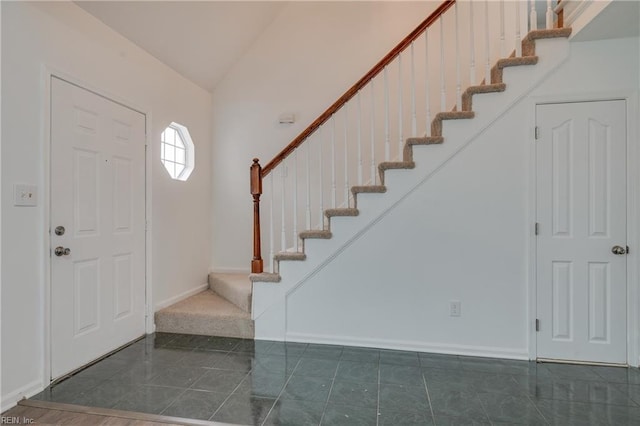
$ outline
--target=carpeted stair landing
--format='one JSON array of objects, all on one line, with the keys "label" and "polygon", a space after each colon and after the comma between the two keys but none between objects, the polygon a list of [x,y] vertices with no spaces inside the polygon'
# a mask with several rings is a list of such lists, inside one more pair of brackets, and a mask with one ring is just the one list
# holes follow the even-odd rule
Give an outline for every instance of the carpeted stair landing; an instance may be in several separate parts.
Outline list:
[{"label": "carpeted stair landing", "polygon": [[161,332],[178,333],[245,338],[254,339],[254,324],[251,318],[251,282],[246,274],[209,274],[209,288],[206,290],[159,311],[155,315],[156,331]]}]

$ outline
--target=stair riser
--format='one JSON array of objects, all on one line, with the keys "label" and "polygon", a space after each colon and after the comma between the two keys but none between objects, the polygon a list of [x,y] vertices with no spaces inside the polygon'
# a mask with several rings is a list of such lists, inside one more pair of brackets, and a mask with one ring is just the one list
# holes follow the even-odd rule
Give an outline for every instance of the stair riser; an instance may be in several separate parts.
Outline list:
[{"label": "stair riser", "polygon": [[416,169],[420,171],[424,163],[434,156],[439,156],[441,151],[444,149],[443,145],[431,145],[429,146],[417,145],[413,147],[413,160],[416,164]]},{"label": "stair riser", "polygon": [[415,167],[414,169],[398,170],[387,170],[385,173],[385,182],[389,188],[394,188],[391,190],[395,194],[400,194],[404,193],[411,188],[411,183],[415,182],[415,178],[419,173]]},{"label": "stair riser", "polygon": [[170,318],[156,315],[156,332],[178,333],[229,337],[245,338],[252,339],[254,336],[254,324],[252,320],[227,319],[217,318],[213,320],[207,317],[200,318],[175,316]]},{"label": "stair riser", "polygon": [[473,100],[474,109],[478,111],[477,115],[481,115],[482,117],[477,117],[477,119],[482,119],[485,116],[499,110],[494,106],[501,102],[501,99],[505,99],[505,92],[501,92],[499,93],[492,93],[480,94],[474,95]]},{"label": "stair riser", "polygon": [[330,255],[335,249],[335,242],[328,240],[307,240],[305,243],[305,251],[312,254],[317,257],[323,258]]},{"label": "stair riser", "polygon": [[233,285],[233,282],[226,281],[222,279],[214,277],[214,274],[209,274],[209,288],[225,299],[247,312],[250,312],[251,306],[251,294],[250,287],[240,287],[236,285]]},{"label": "stair riser", "polygon": [[[507,85],[507,92],[510,86],[526,84],[530,74],[526,68],[531,66],[521,66],[519,67],[509,67],[504,69],[503,76],[503,80]],[[540,66],[540,64],[537,64],[532,67]]]}]

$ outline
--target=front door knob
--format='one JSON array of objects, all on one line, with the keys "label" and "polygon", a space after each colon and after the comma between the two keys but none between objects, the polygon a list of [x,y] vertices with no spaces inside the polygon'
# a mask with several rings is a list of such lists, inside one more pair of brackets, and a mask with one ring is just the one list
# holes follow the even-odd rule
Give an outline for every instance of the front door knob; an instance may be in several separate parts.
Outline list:
[{"label": "front door knob", "polygon": [[613,247],[612,248],[611,250],[613,254],[619,255],[623,255],[627,253],[627,252],[626,248],[617,245]]},{"label": "front door knob", "polygon": [[61,246],[59,246],[54,249],[54,254],[59,257],[65,255],[65,256],[70,254],[71,252],[72,251],[68,248],[65,248]]}]

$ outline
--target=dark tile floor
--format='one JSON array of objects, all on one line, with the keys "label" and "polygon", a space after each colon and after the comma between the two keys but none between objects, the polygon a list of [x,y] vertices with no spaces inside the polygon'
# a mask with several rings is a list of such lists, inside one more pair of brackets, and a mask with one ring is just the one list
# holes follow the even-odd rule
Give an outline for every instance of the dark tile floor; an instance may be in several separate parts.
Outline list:
[{"label": "dark tile floor", "polygon": [[35,396],[36,399],[250,425],[470,425],[640,425],[640,373],[639,369],[552,364],[337,346],[273,342],[158,333],[128,347]]}]

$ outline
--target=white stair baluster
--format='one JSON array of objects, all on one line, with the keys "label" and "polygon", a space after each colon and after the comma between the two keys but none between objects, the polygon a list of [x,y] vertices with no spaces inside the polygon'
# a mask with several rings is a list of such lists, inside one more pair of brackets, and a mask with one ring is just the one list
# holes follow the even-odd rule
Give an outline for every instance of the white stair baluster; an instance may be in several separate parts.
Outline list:
[{"label": "white stair baluster", "polygon": [[426,113],[425,136],[430,136],[431,128],[430,130],[431,118],[430,95],[429,78],[429,48],[428,31],[428,27],[425,31],[425,95]]},{"label": "white stair baluster", "polygon": [[403,138],[403,95],[402,72],[402,55],[398,54],[398,113],[398,161],[401,161]]},{"label": "white stair baluster", "polygon": [[331,191],[332,189],[331,198],[332,196],[331,204],[332,208],[336,208],[336,203],[337,199],[336,190],[337,189],[336,182],[336,176],[335,153],[335,119],[333,115],[331,118],[331,161],[332,179],[331,184],[332,186]]},{"label": "white stair baluster", "polygon": [[388,70],[385,66],[383,75],[384,79],[384,101],[385,123],[384,127],[385,135],[385,161],[389,161],[390,155],[390,135],[389,112],[389,95],[388,74]]},{"label": "white stair baluster", "polygon": [[283,162],[280,170],[281,176],[281,252],[286,251],[286,241],[285,220],[285,184],[286,174],[285,172],[287,168],[286,163],[287,162]]},{"label": "white stair baluster", "polygon": [[547,0],[546,19],[546,29],[553,29],[554,25],[554,13],[552,9],[552,2],[551,0]]},{"label": "white stair baluster", "polygon": [[374,86],[374,81],[372,80],[370,81],[371,89],[371,99],[370,122],[370,149],[371,153],[370,164],[370,184],[375,186],[377,177],[376,176],[375,149],[375,109]]},{"label": "white stair baluster", "polygon": [[349,207],[349,174],[348,151],[348,103],[345,103],[343,109],[344,107],[344,207],[347,208]]},{"label": "white stair baluster", "polygon": [[515,26],[516,24],[515,33],[515,45],[516,57],[521,57],[522,55],[521,31],[520,14],[520,10],[521,4],[519,0],[514,3],[515,7]]},{"label": "white stair baluster", "polygon": [[310,161],[310,149],[311,141],[307,140],[305,143],[306,165],[306,225],[305,229],[310,231],[311,227],[311,199],[310,168],[311,168]]},{"label": "white stair baluster", "polygon": [[531,5],[529,17],[530,19],[530,31],[538,30],[537,29],[537,14],[535,5],[536,1],[534,0],[529,0]]},{"label": "white stair baluster", "polygon": [[439,19],[440,21],[440,87],[441,85],[440,109],[443,113],[446,109],[446,97],[445,74],[445,62],[444,58],[445,54],[444,38],[444,28],[443,19],[441,15]]},{"label": "white stair baluster", "polygon": [[485,0],[485,84],[491,84],[491,66],[490,45],[490,41],[489,12],[489,0]]},{"label": "white stair baluster", "polygon": [[459,43],[459,21],[458,2],[456,2],[454,6],[455,20],[455,43],[456,65],[456,101],[457,111],[462,111],[462,102],[461,83],[460,60],[460,55],[461,55]]},{"label": "white stair baluster", "polygon": [[323,177],[324,173],[323,168],[323,138],[322,127],[318,128],[319,144],[319,156],[318,160],[319,164],[319,202],[319,229],[324,229],[324,188]]},{"label": "white stair baluster", "polygon": [[273,213],[274,193],[275,190],[274,185],[274,174],[273,172],[269,174],[270,180],[270,195],[269,218],[269,229],[270,251],[270,256],[269,254],[270,262],[270,272],[275,273],[274,264],[274,254],[275,256],[274,247],[274,237],[275,239],[274,230],[274,220]]},{"label": "white stair baluster", "polygon": [[294,249],[297,253],[299,247],[298,226],[298,214],[297,205],[298,187],[297,164],[297,154],[298,152],[296,148],[293,153],[293,171],[292,175],[293,183],[293,195],[292,199],[293,205],[293,229]]},{"label": "white stair baluster", "polygon": [[469,1],[470,30],[470,78],[469,82],[472,86],[476,84],[476,74],[475,47],[474,43],[475,37],[475,31],[473,7],[473,1]]},{"label": "white stair baluster", "polygon": [[505,58],[507,54],[506,51],[505,30],[504,11],[504,0],[500,0],[500,40],[501,58]]},{"label": "white stair baluster", "polygon": [[362,113],[361,98],[361,94],[358,90],[357,99],[357,144],[358,166],[358,185],[362,185],[363,181],[363,170],[362,147],[362,142],[361,138],[362,134],[361,123]]},{"label": "white stair baluster", "polygon": [[410,47],[411,59],[411,88],[410,92],[411,96],[411,112],[412,116],[411,127],[412,136],[414,137],[417,136],[417,117],[416,104],[416,100],[415,71],[415,61],[414,42],[412,42]]}]

